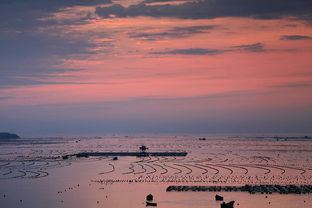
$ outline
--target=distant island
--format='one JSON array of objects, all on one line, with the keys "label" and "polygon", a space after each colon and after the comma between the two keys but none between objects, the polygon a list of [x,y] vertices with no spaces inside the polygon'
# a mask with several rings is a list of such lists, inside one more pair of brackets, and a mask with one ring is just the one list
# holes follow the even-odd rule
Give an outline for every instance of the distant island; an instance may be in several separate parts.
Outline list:
[{"label": "distant island", "polygon": [[0,132],[0,139],[18,139],[21,137],[16,134],[4,132]]}]

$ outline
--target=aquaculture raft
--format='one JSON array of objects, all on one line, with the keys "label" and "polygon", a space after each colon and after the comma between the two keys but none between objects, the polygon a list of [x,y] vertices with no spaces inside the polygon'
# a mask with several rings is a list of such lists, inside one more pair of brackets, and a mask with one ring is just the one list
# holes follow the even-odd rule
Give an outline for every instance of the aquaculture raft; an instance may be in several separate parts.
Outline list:
[{"label": "aquaculture raft", "polygon": [[98,157],[105,156],[103,157],[112,156],[131,156],[140,157],[159,156],[170,157],[170,156],[174,157],[181,156],[186,156],[187,154],[187,152],[84,152],[80,153],[67,155],[61,156],[64,158],[62,159],[67,159],[70,157]]},{"label": "aquaculture raft", "polygon": [[176,191],[180,192],[187,191],[211,192],[219,192],[223,191],[230,192],[234,192],[238,191],[243,192],[248,192],[251,194],[257,193],[268,194],[276,193],[285,194],[311,194],[312,192],[312,185],[284,185],[286,186],[278,185],[247,185],[243,186],[169,186],[166,190],[167,192]]}]

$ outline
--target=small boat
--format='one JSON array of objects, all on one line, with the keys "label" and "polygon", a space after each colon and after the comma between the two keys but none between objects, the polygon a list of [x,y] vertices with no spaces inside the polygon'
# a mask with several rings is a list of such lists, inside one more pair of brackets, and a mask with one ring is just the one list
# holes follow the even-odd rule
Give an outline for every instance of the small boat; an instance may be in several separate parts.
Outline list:
[{"label": "small boat", "polygon": [[223,202],[221,205],[221,208],[233,208],[234,206],[235,201],[231,201],[227,203]]},{"label": "small boat", "polygon": [[157,203],[151,202],[146,201],[146,206],[157,206]]},{"label": "small boat", "polygon": [[225,199],[223,197],[219,195],[215,195],[215,200],[218,201],[223,201]]}]

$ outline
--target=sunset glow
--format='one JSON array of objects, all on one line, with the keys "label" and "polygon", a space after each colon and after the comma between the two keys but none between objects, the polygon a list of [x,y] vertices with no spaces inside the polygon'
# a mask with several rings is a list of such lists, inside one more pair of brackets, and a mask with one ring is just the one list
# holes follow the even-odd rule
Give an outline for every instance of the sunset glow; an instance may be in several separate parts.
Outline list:
[{"label": "sunset glow", "polygon": [[[272,18],[254,18],[259,14],[202,16],[198,18],[176,16],[145,14],[126,9],[122,15],[113,12],[108,18],[104,15],[114,4],[98,3],[99,4],[58,6],[45,15],[33,17],[34,24],[20,26],[16,21],[8,26],[2,23],[1,42],[6,43],[1,49],[0,111],[2,127],[31,134],[37,131],[42,132],[50,128],[60,133],[69,134],[77,130],[83,132],[126,132],[130,131],[145,132],[235,132],[309,132],[312,127],[312,60],[312,29],[310,20],[303,19],[291,13]],[[143,8],[156,6],[171,5],[174,10],[185,4],[190,4],[194,1],[175,1],[165,4],[156,2],[148,4]],[[116,1],[123,8],[140,3],[133,1]],[[71,123],[68,129],[63,128],[65,123]],[[3,6],[11,7],[8,3]]]}]

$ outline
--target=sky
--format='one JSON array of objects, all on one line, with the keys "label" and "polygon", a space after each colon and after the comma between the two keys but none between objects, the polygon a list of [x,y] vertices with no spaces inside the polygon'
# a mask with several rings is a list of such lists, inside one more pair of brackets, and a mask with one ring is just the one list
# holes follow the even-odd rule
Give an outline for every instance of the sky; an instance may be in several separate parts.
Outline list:
[{"label": "sky", "polygon": [[25,135],[32,135],[129,133],[312,133],[312,1],[306,0],[129,0],[0,0],[0,131],[16,132]]}]

